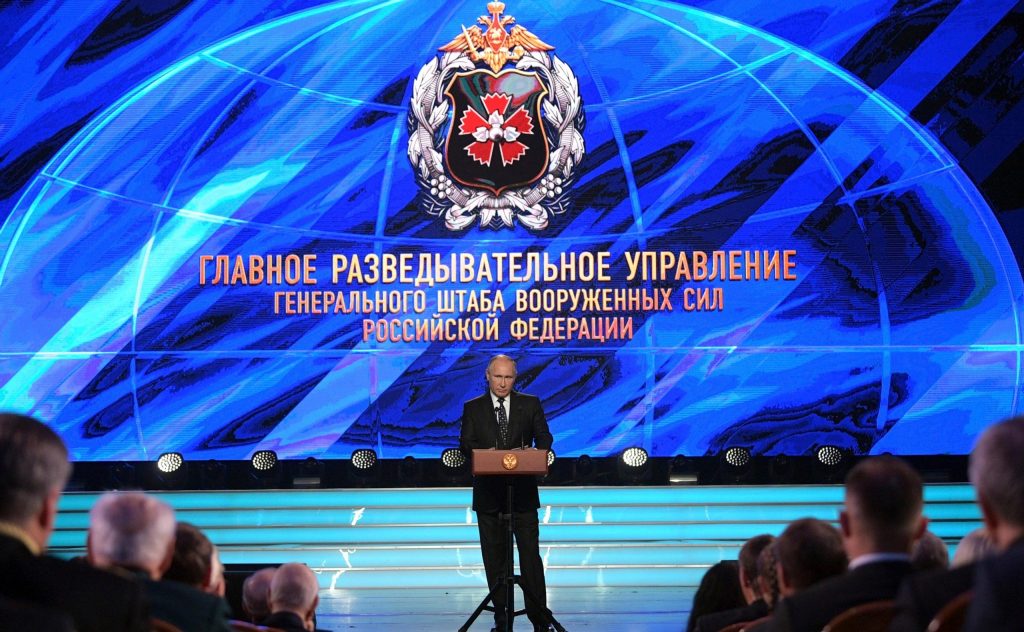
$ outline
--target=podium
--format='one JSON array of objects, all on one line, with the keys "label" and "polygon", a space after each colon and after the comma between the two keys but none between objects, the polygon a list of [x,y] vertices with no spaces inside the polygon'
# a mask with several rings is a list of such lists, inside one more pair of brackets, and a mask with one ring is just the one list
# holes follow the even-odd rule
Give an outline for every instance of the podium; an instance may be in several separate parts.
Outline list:
[{"label": "podium", "polygon": [[[483,600],[459,630],[466,632],[484,610],[495,612],[494,596],[499,591],[505,591],[505,630],[500,632],[512,632],[514,618],[525,614],[526,610],[515,611],[514,600],[514,588],[517,583],[523,590],[524,597],[527,601],[537,603],[537,598],[522,583],[521,576],[514,573],[514,505],[512,476],[543,476],[548,474],[548,450],[531,448],[518,448],[509,450],[491,449],[473,449],[472,454],[472,472],[474,476],[506,476],[506,513],[501,516],[506,519],[507,529],[507,541],[506,574]],[[559,632],[566,632],[564,628],[555,620],[549,609],[544,612],[549,623]]]},{"label": "podium", "polygon": [[507,450],[489,449],[473,449],[472,454],[472,472],[474,476],[489,475],[534,475],[544,476],[548,474],[548,450],[529,448]]}]

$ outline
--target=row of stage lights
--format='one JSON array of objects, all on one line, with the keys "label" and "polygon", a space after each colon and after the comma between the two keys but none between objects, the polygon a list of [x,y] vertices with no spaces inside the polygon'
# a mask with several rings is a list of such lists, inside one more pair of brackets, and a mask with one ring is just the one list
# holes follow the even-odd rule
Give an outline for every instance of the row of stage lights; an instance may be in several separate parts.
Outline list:
[{"label": "row of stage lights", "polygon": [[[649,460],[649,453],[643,447],[630,447],[620,453],[619,459],[625,467],[642,468]],[[376,451],[364,448],[355,450],[349,459],[354,468],[364,470],[373,468],[378,462]],[[259,471],[270,470],[278,464],[277,454],[271,450],[259,450],[252,455],[250,462],[253,469]],[[733,447],[725,451],[722,457],[726,464],[739,468],[748,465],[752,458],[750,450],[742,447]],[[834,446],[827,445],[817,449],[816,458],[821,464],[829,466],[839,465],[843,459],[843,451]],[[465,466],[468,462],[466,454],[460,448],[447,448],[442,453],[440,459],[444,466],[455,469]],[[161,472],[172,473],[180,469],[184,464],[184,458],[180,453],[172,452],[159,455],[157,466]],[[549,451],[548,466],[555,462],[555,451]],[[587,459],[586,455],[577,458]]]},{"label": "row of stage lights", "polygon": [[[735,483],[751,482],[754,459],[748,447],[730,447],[716,457],[696,459],[682,456],[661,460],[657,476],[651,478],[652,459],[643,447],[629,447],[616,456],[614,468],[610,466],[611,459],[582,455],[570,460],[548,478],[551,484],[613,483],[645,483],[692,484],[700,482]],[[248,464],[249,478],[266,486],[285,484],[294,487],[320,487],[325,485],[325,462],[313,457],[300,461],[281,461],[273,450],[259,450],[252,454]],[[414,486],[438,480],[422,480],[424,466],[430,464],[442,484],[468,484],[469,460],[460,448],[443,449],[438,462],[408,456],[388,466],[391,479],[384,480],[402,486]],[[336,485],[375,483],[380,477],[381,461],[374,449],[362,448],[354,451],[346,463],[330,462],[332,466],[347,466],[351,473],[345,481],[333,480]],[[831,444],[816,448],[813,461],[814,481],[833,482],[852,461],[852,453]],[[185,480],[186,460],[180,452],[168,452],[160,455],[156,462],[158,480],[169,485]],[[763,457],[758,482],[782,482],[792,479],[795,459],[785,456]],[[204,488],[237,487],[224,481],[224,464],[217,461],[201,461],[196,464],[206,475]],[[288,463],[291,481],[281,480],[281,463]],[[549,468],[555,464],[555,452],[549,452]]]},{"label": "row of stage lights", "polygon": [[[349,460],[352,467],[357,470],[367,471],[373,469],[378,463],[377,453],[371,449],[363,448],[354,451]],[[271,450],[259,450],[250,457],[250,464],[253,470],[257,472],[271,471],[278,463],[277,454]],[[157,460],[157,468],[161,473],[168,474],[176,473],[184,466],[185,462],[183,455],[175,452],[161,454]],[[442,452],[440,459],[442,466],[454,470],[462,469],[468,465],[468,458],[460,448],[448,448]],[[639,450],[643,455],[640,465],[647,460],[647,453],[641,448],[630,448],[627,452]],[[551,466],[555,460],[555,451],[548,451],[548,465]],[[308,457],[305,462],[311,464],[320,462],[313,457]],[[415,457],[405,457],[404,462],[414,461]],[[629,458],[631,462],[636,459]]]}]

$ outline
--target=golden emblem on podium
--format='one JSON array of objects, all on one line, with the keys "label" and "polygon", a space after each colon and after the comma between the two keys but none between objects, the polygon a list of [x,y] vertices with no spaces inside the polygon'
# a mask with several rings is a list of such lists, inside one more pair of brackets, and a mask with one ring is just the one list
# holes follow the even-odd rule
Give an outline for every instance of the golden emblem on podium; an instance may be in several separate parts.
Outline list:
[{"label": "golden emblem on podium", "polygon": [[502,464],[505,470],[513,470],[517,467],[518,461],[516,455],[511,453],[504,454]]}]

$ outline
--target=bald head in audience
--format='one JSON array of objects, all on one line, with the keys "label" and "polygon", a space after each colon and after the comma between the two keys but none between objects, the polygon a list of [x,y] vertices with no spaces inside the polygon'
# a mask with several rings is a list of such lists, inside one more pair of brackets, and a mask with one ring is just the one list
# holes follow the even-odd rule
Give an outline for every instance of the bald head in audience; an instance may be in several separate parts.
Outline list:
[{"label": "bald head in audience", "polygon": [[159,580],[170,565],[174,554],[175,532],[175,519],[173,510],[170,506],[154,497],[138,492],[108,493],[100,497],[90,513],[90,524],[87,545],[89,561],[100,568],[116,567],[143,572],[152,579]]},{"label": "bald head in audience", "polygon": [[969,472],[971,481],[975,489],[987,533],[999,550],[1004,550],[1024,535],[1024,416],[994,424],[983,432],[970,456]]},{"label": "bald head in audience", "polygon": [[49,427],[30,417],[0,413],[0,522],[10,524],[21,531],[38,552],[45,550],[54,529],[58,500],[71,472],[67,451],[61,439]]},{"label": "bald head in audience", "polygon": [[264,568],[254,573],[245,579],[243,586],[242,602],[243,608],[250,621],[258,624],[270,614],[269,597],[271,583],[276,570],[275,568]]},{"label": "bald head in audience", "polygon": [[277,615],[281,613],[289,613],[299,616],[302,620],[305,628],[311,632],[315,629],[314,617],[316,608],[318,604],[318,580],[312,570],[304,564],[294,563],[282,564],[274,573],[270,586],[269,601],[272,615]]},{"label": "bald head in audience", "polygon": [[926,529],[927,521],[923,516],[923,485],[919,475],[905,462],[894,457],[882,456],[862,461],[852,469],[846,480],[844,508],[840,515],[840,523],[848,558],[853,560],[863,555],[878,553],[892,553],[909,554],[913,544]]}]

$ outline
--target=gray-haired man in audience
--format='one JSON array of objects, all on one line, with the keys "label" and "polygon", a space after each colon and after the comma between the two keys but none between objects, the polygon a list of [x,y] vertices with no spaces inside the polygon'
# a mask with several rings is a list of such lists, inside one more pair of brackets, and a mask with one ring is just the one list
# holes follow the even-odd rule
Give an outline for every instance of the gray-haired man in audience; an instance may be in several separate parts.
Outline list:
[{"label": "gray-haired man in audience", "polygon": [[144,584],[149,602],[151,616],[190,631],[229,631],[229,608],[223,599],[215,595],[205,593],[181,583],[160,580],[171,563],[174,554],[175,522],[174,513],[170,506],[154,497],[141,493],[107,493],[100,498],[91,511],[87,548],[90,563],[103,568],[118,568],[137,574]]},{"label": "gray-haired man in audience", "polygon": [[[67,450],[59,437],[43,423],[26,416],[0,413],[0,570],[0,595],[10,601],[47,608],[70,615],[78,632],[104,632],[148,630],[142,587],[130,578],[101,571],[84,564],[63,561],[43,555],[55,526],[58,500],[71,472]],[[35,629],[46,629],[42,623]]]},{"label": "gray-haired man in audience", "polygon": [[[971,453],[969,471],[988,534],[997,548],[1010,554],[1013,549],[1020,553],[1024,548],[1024,462],[1020,450],[1024,450],[1024,418],[1018,418],[990,426],[982,434]],[[891,626],[892,632],[922,632],[942,608],[960,594],[975,588],[975,600],[983,604],[987,599],[982,593],[980,585],[976,586],[976,575],[985,572],[983,562],[956,566],[949,570],[924,573],[908,578],[901,587],[896,603],[897,611]],[[1018,628],[999,628],[994,621],[989,621],[974,629],[992,632],[1002,629],[1022,629]],[[995,615],[998,611],[995,604],[982,605],[987,612],[976,609],[974,616],[981,618],[983,614]],[[1024,575],[1024,570],[1018,569],[1017,586]],[[1024,595],[1015,601],[1019,608],[1024,601]],[[1023,625],[1018,618],[1013,625]]]},{"label": "gray-haired man in audience", "polygon": [[992,426],[983,433],[972,454],[970,465],[970,476],[975,488],[986,529],[1001,554],[978,562],[974,578],[974,595],[964,630],[968,632],[1004,632],[1024,630],[1024,417],[1018,417]]}]

